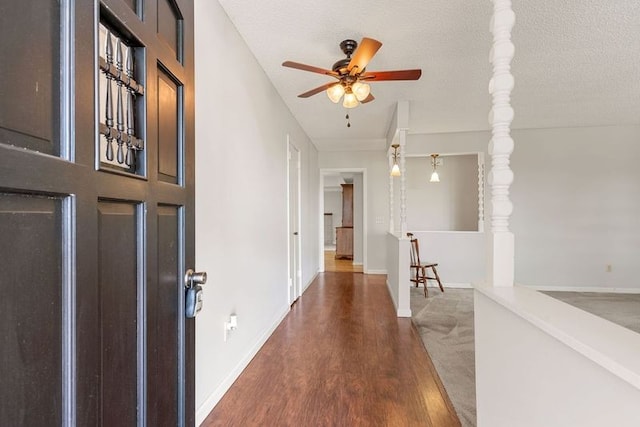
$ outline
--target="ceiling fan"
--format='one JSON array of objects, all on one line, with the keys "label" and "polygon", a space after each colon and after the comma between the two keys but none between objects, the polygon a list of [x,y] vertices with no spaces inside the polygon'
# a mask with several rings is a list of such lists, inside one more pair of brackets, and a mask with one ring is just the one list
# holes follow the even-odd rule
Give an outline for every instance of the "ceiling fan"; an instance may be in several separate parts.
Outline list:
[{"label": "ceiling fan", "polygon": [[360,43],[350,39],[342,41],[339,46],[347,57],[336,62],[330,70],[290,61],[283,62],[282,66],[326,75],[335,78],[338,82],[330,82],[301,94],[297,96],[306,98],[325,91],[332,102],[338,103],[344,94],[343,104],[344,108],[353,108],[362,103],[372,102],[375,97],[371,94],[368,82],[396,80],[418,80],[421,75],[421,69],[389,71],[366,71],[366,66],[383,44],[379,41],[364,37]]}]

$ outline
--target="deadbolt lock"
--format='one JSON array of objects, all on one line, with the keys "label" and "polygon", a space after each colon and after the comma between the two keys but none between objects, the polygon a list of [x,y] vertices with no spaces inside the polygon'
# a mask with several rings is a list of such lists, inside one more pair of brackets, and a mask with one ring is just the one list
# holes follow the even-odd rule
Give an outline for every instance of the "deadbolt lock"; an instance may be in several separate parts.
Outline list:
[{"label": "deadbolt lock", "polygon": [[185,288],[191,288],[195,285],[202,285],[206,283],[207,279],[207,272],[196,272],[192,269],[188,269],[185,274],[184,282]]},{"label": "deadbolt lock", "polygon": [[186,289],[185,302],[185,316],[188,318],[193,318],[201,311],[203,303],[203,290],[201,285],[205,284],[207,280],[207,276],[206,272],[196,272],[191,269],[188,269],[185,274],[184,281],[184,285]]}]

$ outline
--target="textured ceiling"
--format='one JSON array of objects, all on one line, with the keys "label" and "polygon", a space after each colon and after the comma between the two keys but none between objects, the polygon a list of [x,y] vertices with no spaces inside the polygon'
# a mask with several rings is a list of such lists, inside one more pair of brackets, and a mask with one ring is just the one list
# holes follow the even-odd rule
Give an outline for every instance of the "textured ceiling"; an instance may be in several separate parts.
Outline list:
[{"label": "textured ceiling", "polygon": [[[320,1],[281,0],[267,1],[242,0],[219,0],[221,4],[293,114],[319,150],[360,149],[381,149],[397,100],[410,101],[410,133],[430,133],[486,130],[490,99],[487,88],[492,69],[487,61],[492,38],[488,30],[492,8],[490,0],[384,0]],[[512,100],[515,111],[514,128],[640,124],[640,0],[513,0],[516,22],[512,37],[517,50],[512,66],[516,82]],[[349,110],[352,126],[347,129],[344,108],[333,103],[322,93],[307,99],[297,98],[299,94],[331,80],[321,75],[282,67],[282,61],[289,60],[327,68],[344,56],[338,45],[346,38],[358,40],[365,36],[380,40],[384,44],[368,66],[368,70],[423,69],[422,79],[409,82],[375,82],[371,84],[374,102]]]}]

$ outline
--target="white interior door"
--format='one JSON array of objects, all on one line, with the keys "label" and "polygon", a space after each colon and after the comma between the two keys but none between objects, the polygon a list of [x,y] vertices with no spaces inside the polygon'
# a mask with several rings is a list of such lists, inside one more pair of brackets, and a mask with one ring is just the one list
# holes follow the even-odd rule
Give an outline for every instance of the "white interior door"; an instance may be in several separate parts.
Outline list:
[{"label": "white interior door", "polygon": [[300,151],[288,140],[288,210],[289,224],[288,228],[289,268],[288,291],[289,303],[293,304],[301,294],[301,261],[300,210]]}]

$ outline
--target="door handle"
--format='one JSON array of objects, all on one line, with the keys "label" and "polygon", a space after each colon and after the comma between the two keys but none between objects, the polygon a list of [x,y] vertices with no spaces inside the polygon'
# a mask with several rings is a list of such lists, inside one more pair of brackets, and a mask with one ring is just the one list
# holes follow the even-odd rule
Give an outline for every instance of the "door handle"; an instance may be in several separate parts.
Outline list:
[{"label": "door handle", "polygon": [[196,272],[192,269],[188,269],[185,274],[184,281],[184,285],[186,289],[185,302],[185,316],[188,318],[195,318],[199,311],[201,311],[203,303],[203,290],[201,285],[205,284],[207,280],[207,272]]},{"label": "door handle", "polygon": [[294,232],[293,235],[297,236],[299,233],[298,232]]}]

